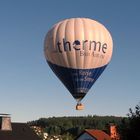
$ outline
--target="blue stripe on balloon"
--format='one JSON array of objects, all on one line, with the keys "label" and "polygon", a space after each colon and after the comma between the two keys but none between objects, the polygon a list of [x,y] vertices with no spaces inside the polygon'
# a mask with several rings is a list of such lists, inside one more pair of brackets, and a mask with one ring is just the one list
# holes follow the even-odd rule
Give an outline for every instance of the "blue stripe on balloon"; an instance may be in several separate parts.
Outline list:
[{"label": "blue stripe on balloon", "polygon": [[91,69],[77,69],[67,68],[53,64],[52,63],[48,61],[48,63],[51,68],[56,75],[62,82],[66,87],[75,99],[82,99],[86,94],[95,82],[99,77],[106,67],[107,65],[102,66],[102,67]]}]

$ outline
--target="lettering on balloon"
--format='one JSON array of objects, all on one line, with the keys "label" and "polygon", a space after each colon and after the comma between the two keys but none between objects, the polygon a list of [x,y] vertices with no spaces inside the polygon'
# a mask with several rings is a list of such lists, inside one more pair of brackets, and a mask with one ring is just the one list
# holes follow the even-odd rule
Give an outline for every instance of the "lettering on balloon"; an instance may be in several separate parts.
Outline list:
[{"label": "lettering on balloon", "polygon": [[97,57],[103,59],[104,59],[104,54],[96,52],[92,52],[80,51],[80,56],[86,56],[84,57],[89,56]]},{"label": "lettering on balloon", "polygon": [[80,70],[76,72],[72,72],[74,73],[72,74],[75,81],[79,81],[88,82],[93,82],[94,80],[92,77],[92,72],[87,70],[88,71],[84,70]]},{"label": "lettering on balloon", "polygon": [[79,55],[82,56],[92,56],[102,58],[104,58],[105,53],[106,54],[108,46],[107,43],[102,42],[93,40],[85,40],[81,41],[79,40],[75,40],[72,42],[69,41],[64,38],[62,39],[64,40],[56,42],[56,47],[48,47],[49,50],[54,53],[64,53],[70,51],[68,52],[74,51],[79,52]]}]

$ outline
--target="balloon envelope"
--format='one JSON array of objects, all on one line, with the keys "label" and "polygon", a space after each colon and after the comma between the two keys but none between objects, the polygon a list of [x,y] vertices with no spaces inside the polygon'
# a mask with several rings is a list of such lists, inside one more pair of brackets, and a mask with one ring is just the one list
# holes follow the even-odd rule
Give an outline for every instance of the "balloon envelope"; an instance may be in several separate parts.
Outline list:
[{"label": "balloon envelope", "polygon": [[44,51],[46,59],[49,65],[53,71],[66,87],[70,92],[75,99],[79,101],[85,96],[91,87],[99,77],[102,73],[108,64],[112,56],[113,44],[111,36],[109,32],[103,25],[98,22],[97,21],[86,18],[70,18],[72,19],[67,19],[60,22],[54,25],[48,32],[45,38],[44,45]]}]

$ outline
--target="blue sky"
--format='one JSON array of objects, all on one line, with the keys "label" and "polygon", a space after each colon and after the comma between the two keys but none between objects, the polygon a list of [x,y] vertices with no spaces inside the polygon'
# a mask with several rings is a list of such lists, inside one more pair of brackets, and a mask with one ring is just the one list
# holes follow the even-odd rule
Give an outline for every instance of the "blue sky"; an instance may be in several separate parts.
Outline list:
[{"label": "blue sky", "polygon": [[[132,1],[122,0],[124,1],[119,0],[115,1],[109,0],[106,1],[102,0],[44,0],[1,0],[0,3],[0,113],[8,113],[12,114],[12,121],[20,121],[24,122],[37,119],[41,117],[61,116],[98,115],[107,115],[126,116],[130,107],[134,108],[136,104],[138,104],[140,100],[140,61],[139,57],[140,55],[140,15],[139,17],[140,9],[140,4],[139,0]],[[83,111],[75,111],[75,101],[67,90],[53,73],[47,64],[44,57],[43,50],[44,37],[51,26],[61,20],[73,17],[87,17],[98,21],[105,25],[111,33],[113,38],[114,48],[113,56],[110,64],[86,96],[83,101],[85,108]]]}]

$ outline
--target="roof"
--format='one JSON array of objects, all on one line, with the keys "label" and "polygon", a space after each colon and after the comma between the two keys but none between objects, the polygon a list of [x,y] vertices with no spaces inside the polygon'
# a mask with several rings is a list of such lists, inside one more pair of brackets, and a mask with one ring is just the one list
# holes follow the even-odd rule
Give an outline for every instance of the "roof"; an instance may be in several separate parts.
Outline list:
[{"label": "roof", "polygon": [[92,137],[97,139],[98,140],[111,140],[111,137],[103,131],[99,130],[91,129],[87,129],[83,131],[75,140],[77,140],[82,134],[86,133],[90,135]]},{"label": "roof", "polygon": [[0,131],[0,140],[41,140],[29,126],[25,123],[12,123],[12,131]]}]

